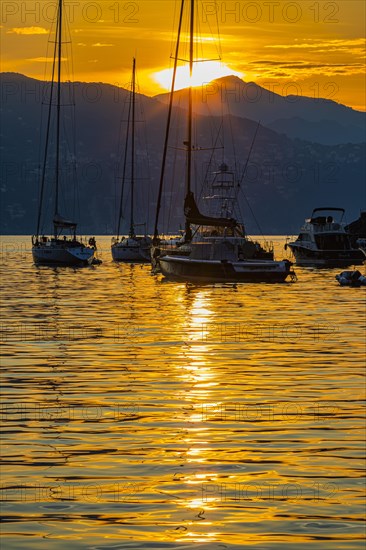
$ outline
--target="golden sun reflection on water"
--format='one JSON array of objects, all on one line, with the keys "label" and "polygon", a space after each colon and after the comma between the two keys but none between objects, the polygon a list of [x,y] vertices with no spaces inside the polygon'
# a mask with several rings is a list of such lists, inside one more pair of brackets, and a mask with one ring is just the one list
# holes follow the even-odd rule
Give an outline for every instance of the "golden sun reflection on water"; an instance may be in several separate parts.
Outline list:
[{"label": "golden sun reflection on water", "polygon": [[[210,428],[203,426],[202,409],[202,403],[208,403],[212,397],[212,389],[220,383],[216,379],[216,375],[211,366],[210,350],[208,345],[201,344],[206,339],[209,333],[207,328],[214,313],[210,306],[209,294],[205,290],[196,293],[187,311],[185,330],[189,347],[184,353],[184,359],[186,363],[183,368],[184,372],[181,376],[184,381],[194,386],[183,396],[195,410],[187,418],[188,425],[187,432],[189,436],[184,441],[188,448],[186,455],[186,462],[192,467],[206,465],[208,472],[194,472],[186,475],[185,482],[188,487],[200,488],[205,481],[213,484],[217,481],[218,477],[208,463],[208,459],[211,455],[213,449],[209,446],[210,436]],[[200,530],[205,529],[204,533],[197,531],[196,521],[186,523],[187,530],[181,536],[177,538],[177,542],[193,541],[197,543],[216,542],[218,533],[215,524],[210,521],[206,521],[204,517],[205,509],[215,510],[216,498],[207,498],[203,507],[202,494],[200,498],[188,498],[179,503],[189,511],[198,512],[197,516],[200,520]]]},{"label": "golden sun reflection on water", "polygon": [[334,286],[334,271],[298,270],[299,283],[292,285],[252,285],[212,287],[196,287],[167,283],[150,273],[148,266],[114,265],[110,260],[109,239],[101,240],[102,266],[83,270],[34,268],[29,251],[20,264],[16,251],[3,258],[4,316],[2,384],[3,392],[3,508],[8,549],[41,548],[44,540],[50,550],[117,547],[150,549],[158,547],[215,550],[222,548],[265,547],[271,550],[306,550],[311,545],[339,550],[362,549],[363,448],[364,432],[364,346],[362,289],[345,289]]}]

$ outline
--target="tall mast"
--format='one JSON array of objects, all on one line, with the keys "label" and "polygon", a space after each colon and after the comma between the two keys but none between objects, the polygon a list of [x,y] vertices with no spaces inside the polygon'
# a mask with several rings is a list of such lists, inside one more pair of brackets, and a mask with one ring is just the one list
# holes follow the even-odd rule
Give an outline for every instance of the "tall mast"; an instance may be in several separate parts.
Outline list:
[{"label": "tall mast", "polygon": [[[191,0],[190,21],[190,33],[189,56],[189,72],[190,78],[188,112],[188,129],[187,152],[187,162],[186,185],[186,193],[187,197],[191,194],[191,189],[192,156],[192,122],[193,101],[192,78],[193,72],[194,50],[194,24],[195,4],[194,0]],[[190,240],[192,236],[190,224],[186,219],[185,230],[185,239]]]},{"label": "tall mast", "polygon": [[130,97],[128,109],[128,113],[126,133],[126,139],[124,153],[123,171],[121,192],[118,218],[117,233],[117,241],[119,240],[120,230],[120,226],[122,217],[123,203],[125,183],[126,176],[127,158],[128,153],[129,141],[131,110],[131,95]]},{"label": "tall mast", "polygon": [[169,137],[170,126],[173,104],[175,84],[177,69],[179,51],[180,43],[180,39],[182,24],[184,9],[185,0],[182,0],[179,20],[178,35],[175,52],[173,74],[171,90],[170,96],[166,129],[164,146],[161,169],[158,195],[154,231],[154,244],[158,243],[158,226],[162,195],[165,171]]},{"label": "tall mast", "polygon": [[54,81],[55,68],[56,58],[56,50],[57,46],[55,40],[55,45],[54,49],[53,60],[52,74],[51,81],[50,98],[48,106],[48,114],[46,134],[45,141],[45,146],[43,162],[41,182],[41,188],[40,192],[38,213],[36,235],[38,238],[40,231],[41,217],[42,213],[43,201],[45,182],[48,154],[49,141],[51,122],[52,103],[53,99]]},{"label": "tall mast", "polygon": [[[56,132],[56,154],[55,177],[55,209],[54,213],[56,217],[59,213],[58,211],[59,195],[59,169],[60,157],[59,153],[60,145],[60,121],[61,99],[61,69],[62,47],[62,14],[63,0],[59,0],[58,15],[58,27],[56,35],[56,42],[58,39],[58,64],[57,87],[57,109]],[[57,237],[56,225],[54,228],[55,238]]]},{"label": "tall mast", "polygon": [[130,237],[135,237],[134,222],[134,183],[135,145],[135,81],[136,61],[134,57],[133,59],[132,84],[132,130],[131,141],[132,139],[131,148],[131,193],[130,216]]}]

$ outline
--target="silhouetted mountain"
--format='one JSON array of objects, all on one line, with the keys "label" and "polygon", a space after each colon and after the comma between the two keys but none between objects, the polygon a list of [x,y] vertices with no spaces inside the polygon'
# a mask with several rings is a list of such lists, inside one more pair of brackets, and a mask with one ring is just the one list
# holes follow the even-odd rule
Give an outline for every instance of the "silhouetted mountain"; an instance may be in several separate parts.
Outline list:
[{"label": "silhouetted mountain", "polygon": [[317,122],[311,122],[299,117],[276,120],[266,126],[279,133],[283,133],[292,138],[298,138],[310,141],[315,141],[327,145],[336,145],[341,142],[346,143],[360,143],[366,140],[365,131],[363,128],[353,125],[343,125],[333,120],[321,120]]},{"label": "silhouetted mountain", "polygon": [[[213,81],[204,86],[194,89],[194,106],[195,112],[206,115],[210,115],[224,111],[231,115],[249,118],[253,120],[260,120],[262,124],[271,128],[279,133],[285,133],[288,137],[303,139],[328,145],[334,145],[344,143],[359,143],[365,141],[365,135],[366,113],[357,111],[328,99],[314,98],[298,95],[291,95],[283,96],[266,89],[253,82],[247,83],[235,76],[228,76]],[[183,108],[187,108],[189,92],[185,89],[175,92],[178,101]],[[168,102],[169,94],[161,94],[154,97],[163,102]]]},{"label": "silhouetted mountain", "polygon": [[[264,233],[294,233],[314,207],[329,204],[346,207],[348,222],[358,217],[361,203],[364,199],[365,155],[365,144],[347,143],[335,146],[328,146],[290,138],[262,125],[258,132],[245,176],[242,180],[241,206],[248,233],[258,233],[258,228],[247,205],[248,201]],[[63,97],[75,96],[76,108],[76,150],[80,213],[80,230],[86,234],[113,233],[115,226],[116,196],[120,183],[116,183],[116,174],[121,174],[118,144],[121,124],[120,119],[128,94],[126,90],[105,84],[76,82],[62,84]],[[40,122],[43,82],[13,73],[2,73],[0,77],[2,105],[1,218],[1,233],[29,234],[35,231],[39,186],[39,162]],[[232,166],[236,164],[239,174],[243,172],[257,127],[257,122],[237,115],[227,115],[222,119],[219,108],[212,116],[196,115],[197,128],[195,133],[196,189],[199,193],[211,156],[219,163],[224,158],[220,140],[216,144],[217,150],[213,152],[212,147],[218,134],[218,128],[223,124],[227,138],[233,136],[235,140],[225,139],[225,161]],[[139,100],[143,106],[149,151],[151,182],[144,179],[137,181],[137,195],[141,204],[136,213],[136,222],[144,221],[148,216],[150,232],[154,216],[168,106],[157,99],[140,95]],[[184,109],[176,107],[173,113],[171,136],[171,147],[169,151],[161,228],[175,230],[183,223],[183,207],[185,154],[182,143],[186,138]],[[65,203],[72,204],[72,189],[64,190]],[[147,213],[140,206],[148,202]],[[129,230],[127,220],[122,231]],[[43,106],[44,123],[47,106]],[[168,217],[175,222],[168,226]]]}]

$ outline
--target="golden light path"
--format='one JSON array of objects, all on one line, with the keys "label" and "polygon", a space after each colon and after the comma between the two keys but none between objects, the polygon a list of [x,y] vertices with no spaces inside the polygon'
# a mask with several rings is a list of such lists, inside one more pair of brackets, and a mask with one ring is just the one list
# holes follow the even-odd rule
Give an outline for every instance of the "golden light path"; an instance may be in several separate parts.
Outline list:
[{"label": "golden light path", "polygon": [[[209,427],[202,422],[202,405],[210,400],[211,388],[218,384],[212,365],[212,359],[209,347],[204,342],[207,332],[207,328],[212,322],[214,312],[211,308],[207,293],[203,290],[194,296],[187,318],[185,332],[189,335],[187,341],[188,349],[183,352],[186,362],[181,378],[190,389],[186,394],[185,398],[193,407],[192,413],[188,419],[187,435],[184,441],[187,446],[186,461],[193,468],[193,472],[186,474],[186,486],[199,486],[206,482],[214,483],[218,475],[206,461],[213,451]],[[196,543],[203,542],[215,542],[219,533],[212,522],[201,516],[200,526],[193,520],[187,524],[188,530],[176,540],[180,542],[195,541]],[[189,498],[182,504],[187,509],[199,511],[204,515],[204,508],[214,510],[217,498],[207,498],[204,506],[202,498]],[[207,472],[195,471],[195,466],[201,465],[202,467],[206,464]]]},{"label": "golden light path", "polygon": [[[242,72],[236,71],[219,61],[204,61],[195,63],[193,70],[192,78],[190,78],[189,71],[189,66],[178,66],[175,85],[175,91],[189,86],[190,84],[195,87],[203,85],[208,83],[215,79],[232,75],[242,78],[244,76]],[[160,71],[153,74],[152,77],[154,81],[167,90],[170,90],[173,76],[173,69],[169,68]]]}]

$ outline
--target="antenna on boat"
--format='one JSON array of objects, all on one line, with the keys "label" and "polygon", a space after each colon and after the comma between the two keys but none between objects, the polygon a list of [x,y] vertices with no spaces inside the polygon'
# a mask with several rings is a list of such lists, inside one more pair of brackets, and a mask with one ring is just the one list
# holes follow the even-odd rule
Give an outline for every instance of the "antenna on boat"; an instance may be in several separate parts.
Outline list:
[{"label": "antenna on boat", "polygon": [[239,181],[239,187],[240,187],[246,174],[247,169],[248,165],[251,155],[254,145],[257,135],[260,126],[260,122],[259,120],[256,129],[251,145],[248,155],[246,163],[241,177]]},{"label": "antenna on boat", "polygon": [[[252,142],[248,155],[247,159],[238,187],[238,194],[241,189],[241,185],[245,176],[251,155],[257,135],[260,125],[260,121],[258,121],[258,122],[254,136]],[[245,194],[243,193],[244,198],[253,217],[263,238],[266,240],[264,236],[261,228],[258,222],[247,198]]]}]

